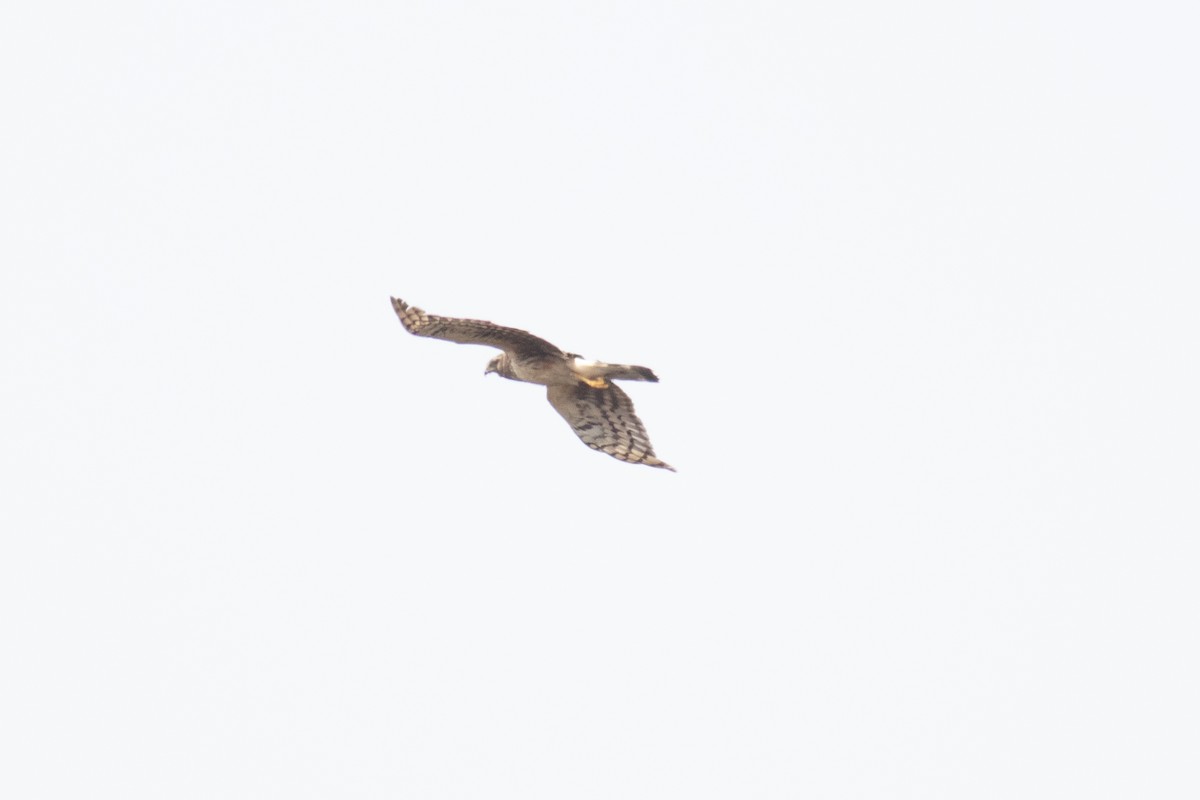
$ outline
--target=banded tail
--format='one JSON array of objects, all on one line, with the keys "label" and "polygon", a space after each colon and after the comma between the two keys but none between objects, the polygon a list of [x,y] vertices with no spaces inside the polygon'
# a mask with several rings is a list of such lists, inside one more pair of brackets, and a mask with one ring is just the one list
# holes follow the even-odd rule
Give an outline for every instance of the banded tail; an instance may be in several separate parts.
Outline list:
[{"label": "banded tail", "polygon": [[651,369],[643,366],[620,364],[612,364],[604,362],[586,360],[575,355],[572,364],[574,372],[587,379],[632,380],[654,382],[658,382],[658,378]]}]

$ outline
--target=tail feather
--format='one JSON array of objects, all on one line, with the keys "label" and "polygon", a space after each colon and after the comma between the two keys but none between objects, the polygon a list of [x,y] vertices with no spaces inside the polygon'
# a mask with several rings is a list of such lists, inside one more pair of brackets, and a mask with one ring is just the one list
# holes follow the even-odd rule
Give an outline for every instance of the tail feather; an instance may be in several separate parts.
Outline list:
[{"label": "tail feather", "polygon": [[621,380],[636,380],[654,382],[658,382],[658,378],[652,370],[644,366],[609,364],[605,364],[602,377]]},{"label": "tail feather", "polygon": [[614,364],[604,362],[585,360],[578,356],[573,356],[572,367],[576,373],[586,379],[635,380],[641,381],[658,382],[658,378],[653,371],[646,367],[634,365]]}]

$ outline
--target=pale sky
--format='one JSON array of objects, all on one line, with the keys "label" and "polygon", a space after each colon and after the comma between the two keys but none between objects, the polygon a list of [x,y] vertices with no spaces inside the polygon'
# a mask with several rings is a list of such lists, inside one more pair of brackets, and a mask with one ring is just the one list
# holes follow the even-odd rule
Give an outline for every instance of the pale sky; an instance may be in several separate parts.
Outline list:
[{"label": "pale sky", "polygon": [[[1198,416],[1200,128],[1196,7],[1192,3],[400,2],[17,3],[0,12],[0,213],[0,529],[0,796],[25,798],[548,798],[1193,798],[1200,795]],[[624,464],[584,448],[536,388],[482,374],[493,351],[410,337],[393,316],[389,294],[430,310],[522,327],[586,357],[651,366],[662,382],[627,385],[658,452],[679,474]]]}]

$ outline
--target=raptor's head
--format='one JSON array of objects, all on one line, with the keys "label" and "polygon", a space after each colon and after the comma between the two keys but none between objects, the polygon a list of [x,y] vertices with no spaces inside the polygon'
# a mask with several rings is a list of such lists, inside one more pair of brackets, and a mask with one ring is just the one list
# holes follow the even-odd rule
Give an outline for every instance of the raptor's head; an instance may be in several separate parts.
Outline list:
[{"label": "raptor's head", "polygon": [[493,373],[499,374],[502,376],[509,374],[509,366],[507,353],[502,352],[490,360],[485,371],[485,375]]}]

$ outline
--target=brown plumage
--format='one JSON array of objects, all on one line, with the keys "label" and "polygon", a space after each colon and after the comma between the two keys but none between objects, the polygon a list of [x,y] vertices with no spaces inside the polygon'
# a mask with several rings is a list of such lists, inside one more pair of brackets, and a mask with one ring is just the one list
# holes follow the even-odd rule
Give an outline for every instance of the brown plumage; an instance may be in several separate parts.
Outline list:
[{"label": "brown plumage", "polygon": [[480,344],[495,347],[503,351],[489,362],[485,374],[494,373],[513,380],[545,385],[549,401],[581,440],[590,447],[623,461],[674,470],[671,466],[656,457],[643,424],[636,415],[630,398],[612,380],[636,380],[657,382],[657,376],[646,367],[585,360],[523,330],[501,326],[482,320],[435,316],[393,297],[390,302],[406,331],[415,335],[468,344]]}]

